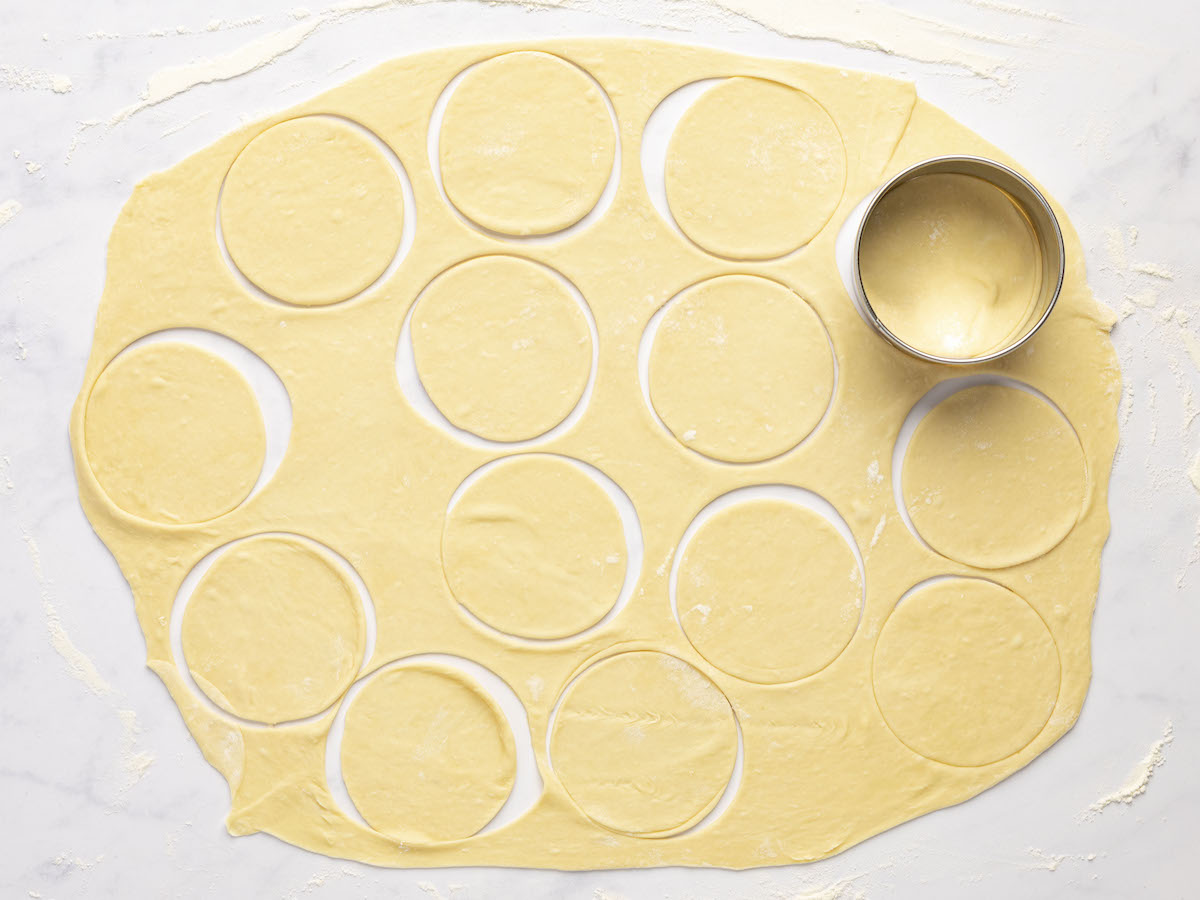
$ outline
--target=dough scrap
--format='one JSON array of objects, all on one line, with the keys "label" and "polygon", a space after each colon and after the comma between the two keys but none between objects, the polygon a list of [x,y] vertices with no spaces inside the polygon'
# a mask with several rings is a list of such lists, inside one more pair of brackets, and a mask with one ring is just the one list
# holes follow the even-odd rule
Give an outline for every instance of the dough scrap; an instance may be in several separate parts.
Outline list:
[{"label": "dough scrap", "polygon": [[945,358],[969,358],[984,355],[1010,342],[1028,326],[1040,288],[1042,261],[1031,224],[1006,192],[973,175],[935,174],[920,176],[897,186],[881,199],[862,233],[860,260],[864,290],[881,322],[894,334],[914,348]]},{"label": "dough scrap", "polygon": [[1022,563],[1045,554],[1063,540],[1077,522],[1088,486],[1083,452],[1073,428],[1049,404],[1026,391],[1004,385],[980,385],[960,391],[935,406],[919,423],[908,446],[903,468],[902,487],[907,510],[918,533],[935,550],[953,559],[988,570]]},{"label": "dough scrap", "polygon": [[341,749],[342,778],[359,813],[378,831],[408,841],[427,843],[467,838],[483,828],[503,806],[515,782],[516,760],[512,733],[499,707],[475,680],[448,666],[429,663],[405,663],[373,676],[349,705]]},{"label": "dough scrap", "polygon": [[440,411],[454,425],[488,440],[513,442],[535,438],[559,424],[575,408],[583,393],[592,364],[592,343],[586,317],[565,285],[546,269],[519,257],[487,256],[463,262],[442,273],[425,289],[414,311],[411,330],[414,356],[422,385]]},{"label": "dough scrap", "polygon": [[836,529],[819,514],[787,500],[762,499],[745,501],[718,512],[703,522],[688,544],[679,569],[676,593],[680,621],[690,641],[710,663],[731,674],[752,682],[781,683],[808,677],[829,665],[846,646],[857,627],[862,600],[862,580],[857,559]]},{"label": "dough scrap", "polygon": [[583,630],[598,622],[616,602],[626,574],[627,556],[623,528],[616,508],[604,489],[569,460],[551,456],[536,454],[508,458],[485,472],[463,492],[447,516],[442,545],[442,557],[447,581],[457,600],[475,616],[500,631],[527,638],[562,638]]},{"label": "dough scrap", "polygon": [[552,730],[550,753],[554,769],[569,795],[589,817],[609,829],[632,834],[665,836],[695,824],[716,805],[730,780],[737,751],[737,727],[728,701],[708,678],[684,661],[670,655],[648,651],[633,651],[604,659],[583,672],[565,692]]},{"label": "dough scrap", "polygon": [[580,68],[556,56],[539,52],[516,52],[495,57],[469,70],[453,92],[446,107],[439,140],[440,169],[446,196],[465,217],[487,229],[507,235],[541,235],[563,230],[581,219],[597,204],[612,171],[616,144],[610,116],[600,90]]},{"label": "dough scrap", "polygon": [[780,83],[754,78],[734,77],[708,89],[684,114],[670,140],[666,164],[666,188],[669,207],[680,229],[704,250],[733,259],[758,260],[786,255],[807,243],[821,230],[839,204],[845,186],[846,156],[842,138],[831,116],[809,94]]},{"label": "dough scrap", "polygon": [[986,766],[1020,751],[1042,730],[1054,709],[1060,685],[1060,661],[1054,640],[1040,616],[1020,596],[994,583],[975,579],[952,578],[921,587],[899,603],[885,624],[874,657],[872,680],[881,712],[895,734],[917,753],[951,766]]},{"label": "dough scrap", "polygon": [[[986,570],[924,548],[898,513],[891,462],[905,418],[938,384],[963,373],[917,360],[889,345],[861,319],[837,271],[835,237],[858,201],[899,170],[939,154],[983,155],[1021,170],[1016,162],[925,101],[907,83],[860,72],[645,40],[589,38],[446,48],[396,59],[297,107],[249,124],[137,186],[112,231],[94,343],[70,424],[81,506],[128,579],[150,666],[163,679],[200,749],[230,784],[230,833],[264,832],[314,852],[392,867],[493,866],[575,869],[687,866],[742,868],[807,862],[838,853],[886,828],[967,800],[1033,761],[1073,726],[1089,688],[1091,623],[1108,520],[1105,496],[1116,442],[1120,378],[1106,315],[1087,288],[1083,248],[1060,205],[1067,260],[1062,296],[1042,330],[1020,352],[973,368],[971,372],[1024,384],[1051,400],[1074,430],[1083,461],[1082,493],[1063,539],[1026,563]],[[537,455],[588,479],[591,465],[618,486],[636,511],[641,563],[621,584],[638,543],[625,543],[608,494],[599,506],[588,502],[607,480],[522,493],[516,479],[503,490],[502,518],[467,529],[476,536],[513,527],[515,564],[480,555],[467,561],[500,589],[482,601],[505,627],[530,633],[550,624],[555,640],[522,639],[472,618],[451,588],[441,549],[448,523],[492,475],[534,456],[466,440],[410,405],[394,374],[403,327],[426,286],[460,261],[500,253],[529,257],[579,288],[596,329],[594,381],[580,416],[536,442]],[[89,462],[89,399],[113,358],[145,335],[186,326],[218,332],[260,356],[285,385],[293,415],[286,453],[269,481],[226,514],[193,525],[134,518],[106,495]],[[317,716],[268,728],[238,720],[201,698],[172,644],[172,609],[188,573],[212,552],[249,535],[282,532],[308,536],[343,556],[367,587],[377,626],[372,655],[342,698]],[[716,499],[758,484],[797,487],[823,497],[838,511],[861,553],[864,581],[859,625],[833,663],[800,680],[764,685],[721,670],[696,650],[672,610],[671,575],[687,526]],[[708,255],[657,213],[640,170],[642,131],[664,99],[685,85],[732,74],[790,86],[817,101],[837,127],[845,155],[845,186],[829,219],[801,250],[760,264]],[[360,124],[393,150],[411,180],[413,247],[383,280],[351,301],[313,310],[262,300],[223,259],[214,223],[229,168],[252,140],[283,121],[334,113]],[[455,76],[516,51],[539,51],[593,76],[614,105],[622,164],[611,202],[583,228],[543,241],[516,241],[470,226],[439,188],[428,127]],[[769,406],[787,429],[823,408],[822,423],[794,448],[752,464],[731,465],[683,445],[657,417],[638,368],[652,316],[696,283],[730,275],[768,279],[791,298],[787,310],[807,305],[827,338],[811,385],[831,377],[832,395]],[[1005,699],[994,730],[976,730],[967,747],[981,759],[1024,745],[986,765],[950,766],[913,750],[946,755],[940,719],[912,735],[905,714],[925,715],[902,697],[882,712],[875,687],[927,683],[921,669],[872,673],[881,636],[901,628],[911,588],[943,575],[986,577],[1019,596],[1048,628],[1061,661],[1054,711],[1029,741],[1048,683],[1036,681],[1034,713]],[[374,728],[327,759],[333,723],[371,695],[372,676],[433,653],[478,662],[509,686],[525,709],[529,732],[516,731],[519,771],[515,783],[543,783],[536,799],[512,797],[511,820],[478,830],[511,777],[491,750],[454,780],[486,787],[473,795],[420,790],[404,757],[390,755]],[[416,790],[423,803],[392,822],[369,813],[370,828],[341,806],[325,767],[339,763],[380,777],[384,791]],[[527,573],[551,557],[531,545],[588,548],[593,528],[621,559],[574,597]],[[187,478],[223,485],[245,477],[235,403],[213,423],[193,418],[198,448],[220,448],[182,469]],[[968,484],[986,483],[991,458],[968,455],[969,465],[942,459],[938,477]],[[667,707],[642,746],[613,754],[640,708]],[[1024,648],[1043,646],[1028,614],[981,614],[970,621],[1011,623]],[[1015,506],[1034,473],[1064,461],[1050,442],[1002,500]],[[921,639],[952,644],[965,620],[931,615]],[[382,717],[410,739],[403,711],[423,695],[402,693],[394,712],[381,693]],[[687,706],[671,672],[684,673],[712,710]],[[517,78],[512,106],[536,106],[540,85]],[[542,517],[559,508],[577,512],[585,528],[558,528]],[[793,235],[791,206],[765,231]],[[1003,662],[1025,650],[975,641]],[[739,733],[745,755],[735,786],[729,784]],[[367,813],[369,786],[345,780]],[[456,758],[451,749],[431,758],[439,773]],[[641,653],[678,664],[624,662]],[[454,821],[436,822],[443,796]],[[480,748],[503,743],[487,727]],[[1079,459],[1060,470],[1072,485]],[[518,419],[545,399],[531,394]],[[918,433],[906,466],[922,454]]]},{"label": "dough scrap", "polygon": [[183,614],[182,643],[187,665],[198,686],[220,707],[243,718],[270,724],[305,718],[328,708],[346,690],[362,663],[366,625],[358,593],[353,583],[331,557],[297,538],[269,535],[249,538],[221,552],[198,583]]},{"label": "dough scrap", "polygon": [[231,257],[241,272],[265,292],[288,303],[307,306],[327,305],[345,300],[371,285],[386,269],[400,246],[403,222],[403,195],[398,177],[381,149],[347,122],[324,116],[307,116],[280,123],[256,136],[239,155],[226,178],[220,206],[221,229]]},{"label": "dough scrap", "polygon": [[103,370],[87,400],[84,428],[88,466],[112,502],[127,512],[160,523],[189,523],[207,521],[230,511],[249,495],[262,469],[266,450],[265,428],[254,392],[238,370],[219,356],[186,343],[165,341],[128,349]]},{"label": "dough scrap", "polygon": [[712,458],[733,462],[758,462],[785,453],[810,434],[826,411],[833,390],[834,362],[825,330],[815,311],[794,292],[776,282],[756,276],[730,274],[689,287],[669,305],[654,336],[649,363],[649,391],[655,410],[680,442]]}]

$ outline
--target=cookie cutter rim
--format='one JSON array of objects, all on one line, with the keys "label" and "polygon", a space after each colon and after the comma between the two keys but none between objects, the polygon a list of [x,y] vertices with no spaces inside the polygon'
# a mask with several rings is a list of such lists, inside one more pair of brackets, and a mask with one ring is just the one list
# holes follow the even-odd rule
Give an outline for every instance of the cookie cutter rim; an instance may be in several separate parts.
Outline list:
[{"label": "cookie cutter rim", "polygon": [[[868,199],[855,231],[853,251],[854,298],[860,311],[875,330],[897,348],[921,360],[950,365],[973,365],[992,361],[1011,353],[1031,339],[1046,321],[1057,303],[1065,277],[1065,247],[1061,226],[1048,200],[1028,179],[1010,167],[991,159],[969,155],[944,155],[925,159],[905,168],[878,187]],[[891,331],[881,320],[871,304],[862,281],[861,260],[861,243],[866,226],[880,201],[893,189],[919,176],[939,173],[968,175],[980,178],[1004,192],[1025,216],[1033,232],[1042,262],[1042,277],[1033,312],[1026,320],[1026,324],[1013,339],[981,355],[966,357],[949,357],[928,353],[908,343]],[[1040,307],[1040,315],[1032,319]]]}]

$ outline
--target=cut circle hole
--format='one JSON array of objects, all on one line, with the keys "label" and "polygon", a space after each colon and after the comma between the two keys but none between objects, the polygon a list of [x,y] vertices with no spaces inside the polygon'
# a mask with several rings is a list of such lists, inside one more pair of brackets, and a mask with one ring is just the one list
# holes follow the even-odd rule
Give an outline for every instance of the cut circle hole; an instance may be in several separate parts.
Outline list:
[{"label": "cut circle hole", "polygon": [[[447,583],[457,603],[478,622],[512,637],[535,640],[573,638],[614,616],[629,598],[640,568],[641,529],[627,518],[633,504],[614,502],[613,491],[625,496],[605,475],[580,461],[548,454],[528,454],[495,460],[469,476],[450,499],[442,539],[442,562]],[[635,541],[639,549],[636,559],[631,546]]]},{"label": "cut circle hole", "polygon": [[[84,414],[84,447],[90,470],[107,497],[124,512],[162,524],[193,524],[213,519],[238,507],[264,480],[269,438],[257,392],[229,356],[255,356],[233,342],[213,334],[205,343],[223,345],[218,353],[185,338],[181,329],[146,337],[125,348],[104,368],[91,389]],[[243,353],[231,354],[228,345],[232,344]]]},{"label": "cut circle hole", "polygon": [[639,349],[639,366],[644,393],[653,413],[683,446],[719,461],[739,463],[765,462],[793,449],[816,430],[829,409],[836,384],[836,365],[829,335],[815,310],[792,290],[774,280],[752,275],[723,275],[692,285],[667,302],[649,321]]},{"label": "cut circle hole", "polygon": [[686,637],[704,658],[722,671],[747,681],[768,684],[792,682],[812,676],[829,666],[847,647],[859,624],[864,600],[864,580],[860,556],[841,516],[830,517],[824,501],[800,489],[767,486],[728,494],[704,510],[682,539],[671,574],[672,605]]},{"label": "cut circle hole", "polygon": [[412,242],[415,204],[404,168],[392,149],[362,125],[339,116],[323,114],[290,119],[270,127],[251,140],[234,161],[219,191],[217,223],[218,240],[233,271],[253,287],[256,295],[298,306],[326,306],[353,298],[382,281],[396,268]]},{"label": "cut circle hole", "polygon": [[561,275],[541,265],[518,257],[494,255],[464,261],[439,274],[420,294],[409,323],[414,365],[424,391],[451,425],[490,441],[505,442],[533,440],[561,423],[578,405],[591,378],[595,348],[588,315]]},{"label": "cut circle hole", "polygon": [[345,559],[317,542],[296,534],[269,532],[241,538],[212,551],[185,577],[172,610],[170,637],[180,672],[187,683],[216,709],[243,723],[265,725],[292,724],[316,718],[338,700],[374,650],[375,626],[374,608],[361,578]]},{"label": "cut circle hole", "polygon": [[640,837],[671,837],[699,825],[715,810],[731,802],[740,745],[740,729],[730,702],[711,680],[688,663],[666,653],[639,649],[610,656],[584,669],[567,686],[556,705],[548,735],[550,765],[574,803],[587,817],[610,830]]},{"label": "cut circle hole", "polygon": [[901,742],[920,755],[951,766],[974,767],[989,765],[1019,752],[1039,734],[1052,714],[1059,694],[1061,665],[1056,643],[1041,616],[1022,597],[995,583],[975,578],[942,577],[917,585],[903,596],[881,629],[872,664],[872,681],[877,704],[887,725]]},{"label": "cut circle hole", "polygon": [[897,444],[893,472],[899,476],[897,503],[914,533],[935,552],[962,563],[984,569],[999,569],[1038,558],[1056,547],[1075,526],[1087,495],[1088,479],[1082,446],[1069,421],[1048,398],[1013,380],[990,377],[959,379],[940,385],[918,404],[908,418],[916,424]]},{"label": "cut circle hole", "polygon": [[436,106],[430,129],[430,155],[442,193],[458,214],[477,227],[502,237],[542,237],[557,234],[588,219],[619,174],[619,146],[615,115],[604,91],[589,73],[561,57],[538,51],[514,51],[474,64],[450,82]]},{"label": "cut circle hole", "polygon": [[782,257],[804,246],[824,228],[840,203],[845,189],[847,166],[844,142],[836,124],[821,104],[801,90],[770,80],[742,76],[726,78],[699,93],[679,118],[668,144],[664,169],[666,199],[673,221],[690,240],[707,252],[730,259],[761,260]]}]

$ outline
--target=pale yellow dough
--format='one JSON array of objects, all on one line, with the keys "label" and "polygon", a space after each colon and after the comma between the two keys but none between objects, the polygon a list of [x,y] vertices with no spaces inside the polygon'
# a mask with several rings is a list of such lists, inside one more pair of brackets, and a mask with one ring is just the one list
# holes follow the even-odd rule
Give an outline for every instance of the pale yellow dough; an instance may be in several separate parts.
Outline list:
[{"label": "pale yellow dough", "polygon": [[476,682],[452,667],[412,662],[384,671],[368,681],[348,709],[341,751],[342,771],[350,797],[365,820],[380,831],[406,841],[429,842],[467,838],[488,823],[501,808],[513,787],[516,770],[514,740],[502,712]]},{"label": "pale yellow dough", "polygon": [[666,163],[666,190],[670,209],[681,230],[705,250],[734,259],[758,260],[784,255],[807,243],[823,228],[841,200],[846,178],[846,157],[842,137],[827,111],[810,95],[785,84],[752,78],[730,78],[707,90],[684,114],[671,138]]},{"label": "pale yellow dough", "polygon": [[860,261],[864,292],[881,321],[894,335],[919,350],[946,358],[969,358],[983,355],[1010,342],[1027,327],[1041,283],[1041,257],[1032,228],[1024,214],[1006,193],[981,179],[968,175],[931,173],[900,184],[881,199],[862,233]]},{"label": "pale yellow dough", "polygon": [[398,178],[381,149],[348,123],[324,116],[299,118],[276,125],[252,140],[233,164],[224,185],[220,209],[223,236],[232,259],[245,276],[273,297],[298,305],[323,305],[345,300],[369,286],[382,274],[399,248],[403,222],[403,195]]},{"label": "pale yellow dough", "polygon": [[668,307],[655,334],[649,362],[649,392],[655,409],[679,442],[711,457],[732,462],[758,462],[788,451],[814,430],[826,409],[833,389],[834,363],[826,332],[812,308],[792,291],[778,283],[761,277],[734,275],[710,280],[689,288]]},{"label": "pale yellow dough", "polygon": [[84,447],[91,469],[112,502],[125,511],[149,520],[168,523],[202,522],[227,512],[247,497],[261,472],[266,448],[264,424],[253,390],[235,367],[219,357],[185,342],[161,342],[130,349],[105,369],[88,397]]},{"label": "pale yellow dough", "polygon": [[[131,585],[150,667],[164,680],[204,755],[229,781],[231,833],[267,832],[315,852],[394,867],[501,866],[576,869],[679,865],[741,868],[822,859],[923,813],[964,802],[1032,761],[1071,728],[1084,700],[1120,385],[1106,314],[1087,290],[1081,246],[1062,208],[1067,271],[1059,306],[1022,351],[972,370],[1031,386],[1054,404],[1010,388],[973,387],[940,404],[921,422],[908,449],[902,487],[921,541],[896,507],[892,461],[902,423],[935,385],[963,373],[914,359],[889,345],[858,314],[836,270],[834,239],[851,209],[894,172],[937,154],[975,154],[1018,164],[927,103],[908,84],[869,74],[622,37],[450,48],[394,60],[309,102],[245,127],[137,186],[113,230],[94,345],[70,427],[82,506]],[[348,302],[304,310],[251,292],[222,256],[213,224],[222,187],[244,148],[285,121],[343,115],[391,146],[412,183],[414,244],[390,276]],[[286,571],[211,569],[228,593],[191,597],[184,644],[230,650],[205,678],[231,707],[271,719],[325,709],[271,728],[233,717],[187,679],[207,658],[173,653],[170,624],[182,583],[203,558],[236,540],[273,531],[308,536],[345,560],[369,590],[375,647],[360,671],[350,595],[341,581],[298,550]],[[494,308],[477,288],[424,305],[437,278],[465,261],[500,255],[530,260],[578,287],[596,326],[594,384],[577,419],[552,432],[592,363],[577,320],[555,291],[537,294],[536,362],[524,369],[504,276],[494,277]],[[183,325],[215,330],[258,354],[283,380],[294,412],[287,452],[271,479],[247,497],[262,460],[262,424],[243,383],[201,351],[162,350],[160,357],[117,356],[142,336]],[[398,231],[398,194],[390,187],[346,227],[368,240],[330,253],[265,242],[260,259],[344,267],[316,299],[345,296],[381,265]],[[641,172],[641,132],[662,100],[689,83],[732,76],[685,113],[669,152],[670,208],[682,228],[714,217],[687,237],[655,210]],[[403,325],[437,320],[439,335],[414,353],[446,418],[495,437],[540,433],[518,451],[466,439],[410,404],[395,375]],[[826,499],[848,527],[864,567],[828,521],[781,501],[744,501],[684,532],[720,496],[760,484],[799,487]],[[557,230],[591,210],[610,174],[618,138],[620,172],[612,202],[582,229],[549,241],[514,241],[497,234]],[[512,746],[533,748],[537,798],[513,797],[513,817],[486,828],[514,782]],[[454,669],[447,656],[478,662],[509,686],[528,716],[501,719],[487,681]],[[357,205],[353,179],[331,170],[314,222]],[[444,194],[429,153],[435,106],[460,73],[439,138]],[[305,702],[282,702],[301,667],[319,676]],[[604,476],[630,500],[638,523],[620,517]],[[332,792],[325,765],[340,766],[349,801]],[[246,214],[274,209],[267,195],[246,195]],[[447,372],[457,334],[467,353]],[[346,713],[340,753],[330,727]],[[1032,791],[1022,801],[1032,821],[1040,800]],[[373,173],[377,157],[349,154]]]},{"label": "pale yellow dough", "polygon": [[1041,556],[1063,540],[1078,520],[1088,487],[1084,456],[1078,439],[1070,424],[1048,403],[1025,391],[1002,385],[983,385],[964,390],[939,403],[919,422],[905,455],[902,484],[906,507],[919,534],[934,549],[964,563],[988,569],[1001,568]]},{"label": "pale yellow dough", "polygon": [[458,264],[439,276],[425,289],[414,312],[411,329],[414,356],[419,376],[429,397],[451,423],[488,440],[517,441],[534,438],[560,423],[580,401],[592,364],[592,343],[585,315],[561,278],[525,259],[506,256],[487,256]]},{"label": "pale yellow dough", "polygon": [[830,664],[847,645],[858,623],[862,599],[862,580],[856,557],[836,529],[817,513],[785,500],[752,500],[721,511],[703,523],[689,543],[679,571],[676,596],[680,620],[689,639],[706,659],[721,669],[748,681],[767,683],[787,682],[810,676]]},{"label": "pale yellow dough", "polygon": [[921,755],[953,766],[985,766],[1018,752],[1042,730],[1054,708],[1060,686],[1060,660],[1053,638],[1040,616],[1017,594],[989,581],[955,578],[924,585],[902,601],[887,620],[877,645],[872,675],[881,712],[897,736]]},{"label": "pale yellow dough", "polygon": [[611,173],[616,145],[611,120],[600,90],[583,71],[561,58],[546,53],[520,52],[495,57],[470,70],[455,88],[447,104],[439,138],[439,158],[443,186],[450,200],[467,218],[489,230],[512,235],[533,235],[557,232],[582,219],[598,201]]},{"label": "pale yellow dough", "polygon": [[612,656],[585,670],[566,690],[551,733],[551,759],[555,772],[574,801],[596,822],[615,831],[663,837],[694,824],[716,805],[730,780],[737,751],[737,727],[729,703],[711,681],[693,667],[674,656],[646,650]]},{"label": "pale yellow dough", "polygon": [[499,463],[470,484],[447,515],[441,553],[447,581],[457,600],[481,620],[503,632],[528,638],[557,638],[576,633],[596,623],[616,602],[626,571],[625,538],[617,509],[602,487],[576,465],[564,459],[543,455],[526,455]]},{"label": "pale yellow dough", "polygon": [[328,555],[293,537],[261,536],[247,539],[220,553],[196,587],[185,610],[182,626],[182,644],[187,665],[198,686],[218,705],[232,713],[258,722],[275,723],[311,716],[329,707],[346,689],[362,663],[366,628],[361,603],[352,581]]}]

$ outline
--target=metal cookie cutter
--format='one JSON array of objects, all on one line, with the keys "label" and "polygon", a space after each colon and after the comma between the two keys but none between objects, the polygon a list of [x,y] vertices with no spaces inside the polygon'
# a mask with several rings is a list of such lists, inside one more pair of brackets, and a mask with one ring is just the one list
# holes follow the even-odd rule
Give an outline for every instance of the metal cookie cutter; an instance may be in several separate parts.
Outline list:
[{"label": "metal cookie cutter", "polygon": [[[922,161],[902,171],[878,188],[868,201],[856,230],[853,251],[853,276],[854,298],[864,316],[880,334],[901,350],[926,361],[957,365],[976,364],[993,360],[1011,352],[1028,341],[1048,318],[1059,296],[1065,272],[1065,252],[1062,233],[1056,217],[1047,200],[1029,180],[1005,165],[985,158],[972,156],[941,156]],[[931,174],[960,174],[980,178],[1004,192],[1024,215],[1031,227],[1041,256],[1041,275],[1039,292],[1025,317],[1006,342],[981,355],[961,358],[933,355],[909,344],[890,330],[880,319],[867,296],[862,280],[860,250],[865,228],[880,201],[893,189],[917,177]]]}]

